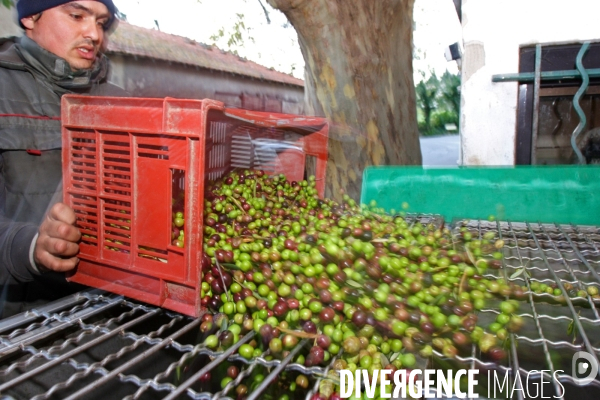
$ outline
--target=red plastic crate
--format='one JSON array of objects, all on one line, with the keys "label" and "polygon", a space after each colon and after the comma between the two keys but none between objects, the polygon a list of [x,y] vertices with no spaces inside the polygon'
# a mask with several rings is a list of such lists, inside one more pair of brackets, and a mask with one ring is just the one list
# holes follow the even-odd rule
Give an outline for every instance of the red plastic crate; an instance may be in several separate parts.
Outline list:
[{"label": "red plastic crate", "polygon": [[[222,102],[210,100],[196,100],[98,97],[67,95],[62,98],[62,123],[64,202],[74,209],[77,215],[77,224],[83,235],[80,247],[80,263],[69,280],[102,289],[193,316],[200,315],[203,204],[205,182],[219,178],[235,168],[257,168],[272,174],[284,173],[290,180],[304,180],[306,163],[311,161],[316,168],[317,190],[323,196],[327,154],[328,126],[325,119],[293,115],[267,113],[225,108]],[[173,215],[181,203],[185,218],[184,248],[172,244]]]}]

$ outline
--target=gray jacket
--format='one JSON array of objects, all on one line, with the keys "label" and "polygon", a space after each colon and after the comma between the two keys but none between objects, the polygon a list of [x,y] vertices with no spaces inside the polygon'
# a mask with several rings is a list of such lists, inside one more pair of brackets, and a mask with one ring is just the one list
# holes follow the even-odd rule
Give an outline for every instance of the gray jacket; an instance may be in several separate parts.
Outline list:
[{"label": "gray jacket", "polygon": [[68,93],[121,96],[126,94],[123,90],[107,82],[108,62],[105,56],[101,56],[93,69],[73,72],[66,61],[43,49],[30,39],[24,36],[20,38],[0,39],[0,319],[29,308],[64,296],[82,288],[67,282],[62,274],[50,273],[40,275],[30,264],[29,249],[42,218],[51,205],[61,199],[61,182],[62,178],[60,104],[62,95]]}]

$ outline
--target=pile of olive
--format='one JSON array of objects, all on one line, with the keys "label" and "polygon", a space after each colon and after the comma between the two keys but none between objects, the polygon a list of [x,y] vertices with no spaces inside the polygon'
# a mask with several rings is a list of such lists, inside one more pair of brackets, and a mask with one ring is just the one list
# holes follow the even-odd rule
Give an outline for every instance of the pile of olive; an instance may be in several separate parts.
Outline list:
[{"label": "pile of olive", "polygon": [[[256,339],[240,347],[238,353],[247,360],[266,353],[273,358],[283,358],[303,339],[308,338],[312,346],[292,360],[308,367],[328,365],[336,355],[333,369],[364,370],[413,368],[417,360],[415,354],[428,358],[435,349],[450,358],[474,345],[496,361],[506,356],[503,347],[509,333],[519,330],[524,321],[517,313],[519,304],[515,299],[523,297],[527,289],[485,273],[489,269],[502,268],[502,243],[490,232],[480,237],[464,228],[455,236],[446,228],[409,220],[402,216],[385,214],[374,205],[359,206],[345,194],[343,203],[318,198],[314,178],[299,182],[289,182],[283,175],[269,176],[260,171],[247,170],[233,172],[210,186],[205,194],[202,304],[215,314],[206,316],[202,324],[206,345],[213,349],[229,348],[250,330],[256,332]],[[498,304],[498,318],[488,326],[479,326],[477,311]],[[324,399],[336,395],[333,387],[329,393],[320,392]]]}]

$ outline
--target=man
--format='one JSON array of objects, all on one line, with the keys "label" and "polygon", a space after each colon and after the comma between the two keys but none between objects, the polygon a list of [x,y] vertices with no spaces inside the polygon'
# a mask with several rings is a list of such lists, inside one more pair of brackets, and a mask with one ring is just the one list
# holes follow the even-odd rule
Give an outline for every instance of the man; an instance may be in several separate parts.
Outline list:
[{"label": "man", "polygon": [[116,10],[112,0],[71,1],[67,0],[21,0],[16,4],[20,23],[25,32],[25,36],[0,41],[0,319],[73,292],[82,287],[67,283],[63,273],[74,269],[78,262],[80,232],[75,225],[76,218],[73,210],[58,201],[61,197],[61,145],[60,102],[62,95],[69,93],[97,95],[123,95],[124,91],[107,83],[108,61],[101,52],[108,31],[114,23]]}]

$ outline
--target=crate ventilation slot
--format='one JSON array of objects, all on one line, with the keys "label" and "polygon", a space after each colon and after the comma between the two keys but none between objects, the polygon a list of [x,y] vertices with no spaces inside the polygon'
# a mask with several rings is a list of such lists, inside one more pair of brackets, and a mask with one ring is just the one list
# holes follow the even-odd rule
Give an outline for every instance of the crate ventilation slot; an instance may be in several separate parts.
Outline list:
[{"label": "crate ventilation slot", "polygon": [[103,217],[104,223],[104,244],[106,249],[129,254],[131,245],[131,204],[126,202],[113,201],[108,199],[104,201]]},{"label": "crate ventilation slot", "polygon": [[98,222],[97,198],[95,197],[73,194],[71,196],[73,208],[77,217],[77,226],[80,230],[82,235],[82,242],[89,245],[98,247],[98,234],[97,230]]},{"label": "crate ventilation slot", "polygon": [[138,144],[138,156],[140,157],[156,159],[169,160],[169,150],[168,146],[155,145],[147,144]]},{"label": "crate ventilation slot", "polygon": [[229,151],[227,141],[227,132],[231,129],[232,124],[224,122],[213,122],[210,124],[209,139],[212,145],[210,150],[208,153],[207,167],[208,177],[209,180],[216,180],[222,176],[228,164],[228,157]]},{"label": "crate ventilation slot", "polygon": [[97,149],[95,137],[95,132],[90,130],[71,132],[73,145],[71,146],[72,166],[72,183],[75,188],[86,190],[95,190],[97,183],[97,162],[96,153]]},{"label": "crate ventilation slot", "polygon": [[129,141],[118,141],[108,140],[103,142],[103,169],[102,173],[104,192],[124,196],[131,196],[131,175],[130,146]]},{"label": "crate ventilation slot", "polygon": [[138,246],[138,257],[150,259],[158,262],[167,263],[168,261],[167,259],[168,253],[166,250],[158,249],[147,246]]},{"label": "crate ventilation slot", "polygon": [[302,151],[302,147],[291,141],[287,141],[265,138],[261,138],[253,139],[249,133],[234,135],[232,139],[231,154],[231,161],[232,167],[261,169],[271,173],[282,169],[278,157],[278,153],[292,149]]}]

